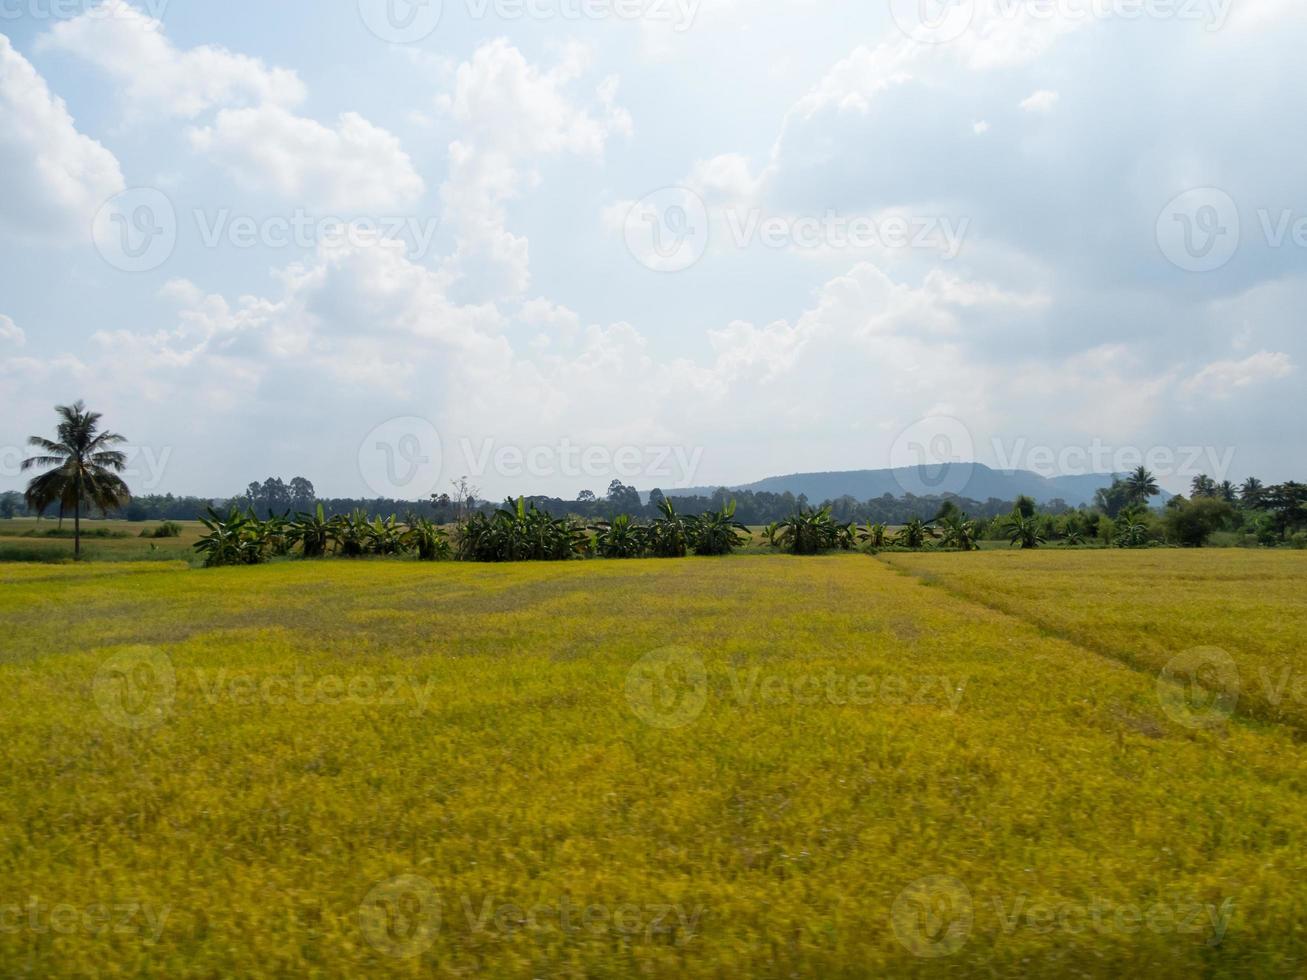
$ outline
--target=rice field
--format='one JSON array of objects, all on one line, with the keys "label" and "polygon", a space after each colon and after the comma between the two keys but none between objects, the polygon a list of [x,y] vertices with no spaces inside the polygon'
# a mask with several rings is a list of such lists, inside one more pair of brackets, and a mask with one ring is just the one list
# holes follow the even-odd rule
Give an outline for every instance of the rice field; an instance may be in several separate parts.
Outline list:
[{"label": "rice field", "polygon": [[1307,967],[1307,766],[1296,712],[1269,713],[1247,695],[1231,704],[1209,674],[1172,661],[1197,647],[1225,647],[1242,673],[1266,664],[1298,671],[1307,628],[1297,553],[1060,552],[1037,554],[780,556],[509,565],[335,560],[198,571],[180,562],[0,566],[0,976],[641,976],[1299,976]]}]

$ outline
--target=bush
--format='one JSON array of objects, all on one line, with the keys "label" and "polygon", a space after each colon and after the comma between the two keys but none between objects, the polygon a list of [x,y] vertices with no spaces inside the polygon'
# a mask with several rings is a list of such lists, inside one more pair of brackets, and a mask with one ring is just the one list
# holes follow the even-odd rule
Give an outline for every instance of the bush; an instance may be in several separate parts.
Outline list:
[{"label": "bush", "polygon": [[180,537],[181,531],[181,527],[178,523],[171,521],[165,521],[154,529],[143,529],[139,537],[145,538],[162,539]]},{"label": "bush", "polygon": [[1211,498],[1196,498],[1186,503],[1168,510],[1165,517],[1165,524],[1168,535],[1174,542],[1185,547],[1203,547],[1214,532],[1226,529],[1235,517],[1234,508],[1227,501]]}]

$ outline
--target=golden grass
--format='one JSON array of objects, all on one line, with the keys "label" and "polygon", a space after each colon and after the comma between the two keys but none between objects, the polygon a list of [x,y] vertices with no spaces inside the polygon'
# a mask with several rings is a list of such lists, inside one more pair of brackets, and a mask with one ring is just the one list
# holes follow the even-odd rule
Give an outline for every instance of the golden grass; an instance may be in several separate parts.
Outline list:
[{"label": "golden grass", "polygon": [[963,555],[898,554],[882,556],[889,565],[922,577],[956,594],[981,602],[1034,623],[1055,634],[1155,674],[1171,663],[1184,668],[1186,661],[1206,661],[1194,677],[1215,692],[1230,694],[1231,706],[1249,716],[1283,722],[1305,731],[1307,724],[1307,551],[1225,549],[1218,552],[1167,549],[1122,552],[1047,550]]},{"label": "golden grass", "polygon": [[[0,745],[0,975],[489,975],[493,976],[1290,975],[1303,969],[1307,765],[1290,729],[1240,719],[1193,728],[1161,704],[1155,679],[1011,616],[924,585],[864,555],[503,566],[332,561],[201,571],[171,565],[0,567]],[[1190,592],[1203,565],[1153,583]],[[1099,577],[1134,560],[1108,554]],[[1198,556],[1220,569],[1227,553]]]},{"label": "golden grass", "polygon": [[[182,529],[179,537],[162,539],[140,538],[141,531],[152,531],[161,525],[161,521],[134,522],[115,520],[89,519],[82,522],[84,533],[105,530],[124,537],[104,537],[84,536],[82,543],[83,561],[192,561],[195,553],[192,546],[205,528],[197,521],[176,522]],[[0,566],[10,561],[72,562],[75,542],[70,538],[40,536],[46,531],[60,527],[59,521],[47,519],[18,518],[0,521]],[[74,521],[67,519],[62,523],[62,529],[71,533]]]}]

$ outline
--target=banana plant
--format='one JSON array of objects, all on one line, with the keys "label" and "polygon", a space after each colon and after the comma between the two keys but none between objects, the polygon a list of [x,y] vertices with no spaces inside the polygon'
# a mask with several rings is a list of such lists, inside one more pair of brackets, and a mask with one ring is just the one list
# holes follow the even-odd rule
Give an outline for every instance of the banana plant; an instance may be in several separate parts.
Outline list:
[{"label": "banana plant", "polygon": [[359,508],[348,515],[339,515],[331,520],[331,535],[336,544],[339,554],[345,557],[361,557],[365,552],[369,538],[369,523],[366,513]]},{"label": "banana plant", "polygon": [[635,523],[629,515],[617,515],[610,521],[598,523],[591,528],[596,532],[595,541],[595,548],[600,557],[621,559],[640,558],[645,554],[648,543],[648,532],[646,528]]},{"label": "banana plant", "polygon": [[215,567],[230,565],[255,564],[264,560],[265,537],[260,522],[252,515],[243,514],[233,506],[225,518],[209,507],[207,515],[199,518],[207,531],[193,546],[198,553],[204,556],[204,566]]},{"label": "banana plant", "polygon": [[492,562],[537,560],[546,561],[571,559],[589,554],[591,538],[585,528],[568,519],[555,519],[519,498],[515,503],[511,501],[492,516],[477,512],[461,524],[457,532],[456,547],[458,557],[463,560]]},{"label": "banana plant", "polygon": [[867,544],[874,550],[882,549],[889,543],[889,530],[886,524],[868,522],[865,527],[857,531],[858,540]]},{"label": "banana plant", "polygon": [[1123,514],[1116,522],[1115,542],[1118,547],[1125,548],[1135,548],[1146,547],[1149,542],[1149,531],[1148,526],[1133,515]]},{"label": "banana plant", "polygon": [[749,539],[746,526],[734,520],[736,503],[733,499],[719,511],[709,511],[687,521],[691,547],[696,555],[705,556],[726,555],[746,543]]},{"label": "banana plant", "polygon": [[833,520],[829,508],[822,508],[816,511],[801,511],[793,514],[779,524],[779,532],[776,537],[779,546],[795,555],[812,555],[840,547],[847,534],[852,534]]},{"label": "banana plant", "polygon": [[971,551],[978,550],[979,529],[976,521],[967,518],[965,514],[955,514],[943,519],[940,523],[942,543],[947,547],[963,551]]},{"label": "banana plant", "polygon": [[326,520],[323,505],[319,502],[313,514],[300,512],[288,531],[293,543],[299,543],[304,558],[320,558],[324,556],[332,539],[332,524]]},{"label": "banana plant", "polygon": [[1010,541],[1010,546],[1019,546],[1023,549],[1036,549],[1047,541],[1038,516],[1025,516],[1018,512],[1014,512],[1005,521],[1004,529]]},{"label": "banana plant", "polygon": [[933,526],[917,517],[913,517],[900,530],[896,536],[895,543],[911,549],[922,549],[928,540],[937,536]]},{"label": "banana plant", "polygon": [[671,499],[666,497],[659,502],[658,507],[661,516],[655,519],[649,530],[649,550],[655,557],[672,558],[686,557],[689,546],[691,529],[687,519],[678,514]]},{"label": "banana plant", "polygon": [[429,519],[419,517],[411,520],[403,534],[403,545],[415,551],[420,561],[439,561],[448,560],[452,555],[452,550],[445,531]]}]

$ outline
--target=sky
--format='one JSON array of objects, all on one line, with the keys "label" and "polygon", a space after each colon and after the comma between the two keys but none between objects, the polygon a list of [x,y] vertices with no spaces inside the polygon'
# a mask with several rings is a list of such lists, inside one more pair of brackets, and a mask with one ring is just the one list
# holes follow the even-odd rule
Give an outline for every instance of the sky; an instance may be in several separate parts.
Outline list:
[{"label": "sky", "polygon": [[0,490],[23,488],[27,436],[53,433],[53,406],[83,399],[126,438],[133,491],[226,496],[269,476],[308,476],[321,495],[421,498],[464,476],[482,495],[603,493],[614,478],[642,489],[738,484],[777,474],[970,461],[1055,475],[1149,467],[1174,492],[1202,472],[1220,479],[1306,480],[1306,86],[1300,84],[1307,6],[1296,0],[628,0],[224,0],[0,0]]}]

